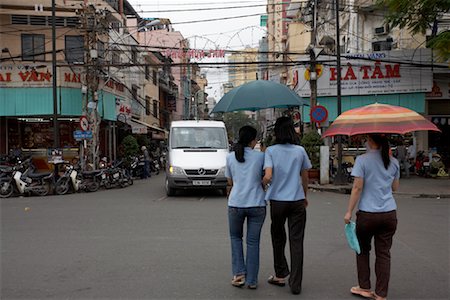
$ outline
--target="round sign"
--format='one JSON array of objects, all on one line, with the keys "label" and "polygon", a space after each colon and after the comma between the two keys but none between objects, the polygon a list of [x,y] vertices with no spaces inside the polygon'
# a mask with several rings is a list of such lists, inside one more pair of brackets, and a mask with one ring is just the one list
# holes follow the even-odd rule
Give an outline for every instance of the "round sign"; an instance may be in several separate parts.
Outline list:
[{"label": "round sign", "polygon": [[315,106],[311,109],[310,116],[312,121],[315,122],[320,123],[326,121],[328,116],[328,112],[326,108],[324,106],[318,105],[319,106]]},{"label": "round sign", "polygon": [[87,131],[89,128],[89,124],[88,120],[86,116],[81,116],[80,119],[80,126],[82,131]]}]

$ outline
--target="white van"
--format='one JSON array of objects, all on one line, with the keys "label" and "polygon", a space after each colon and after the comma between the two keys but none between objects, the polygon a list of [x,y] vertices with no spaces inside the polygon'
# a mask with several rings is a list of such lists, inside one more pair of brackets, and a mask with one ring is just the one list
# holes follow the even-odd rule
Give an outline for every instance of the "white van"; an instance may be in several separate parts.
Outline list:
[{"label": "white van", "polygon": [[165,186],[167,195],[172,197],[177,190],[186,189],[219,189],[225,193],[227,181],[225,175],[226,158],[229,152],[229,148],[225,123],[218,121],[209,121],[173,121],[171,125],[169,139]]}]

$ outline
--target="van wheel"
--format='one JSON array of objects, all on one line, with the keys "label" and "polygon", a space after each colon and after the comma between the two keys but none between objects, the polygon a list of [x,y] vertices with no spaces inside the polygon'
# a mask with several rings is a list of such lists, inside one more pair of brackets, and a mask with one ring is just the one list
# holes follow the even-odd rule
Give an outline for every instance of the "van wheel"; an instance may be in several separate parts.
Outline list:
[{"label": "van wheel", "polygon": [[166,177],[165,183],[166,195],[170,197],[170,196],[174,196],[176,192],[176,190],[175,189],[170,187],[169,184],[169,182],[167,178]]}]

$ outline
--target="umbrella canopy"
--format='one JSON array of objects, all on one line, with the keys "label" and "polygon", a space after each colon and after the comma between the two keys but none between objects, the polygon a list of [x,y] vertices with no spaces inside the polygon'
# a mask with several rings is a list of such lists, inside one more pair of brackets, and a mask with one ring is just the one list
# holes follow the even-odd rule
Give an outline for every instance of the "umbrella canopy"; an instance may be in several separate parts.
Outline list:
[{"label": "umbrella canopy", "polygon": [[308,105],[307,102],[286,86],[272,81],[262,80],[256,80],[242,85],[231,90],[222,97],[212,111],[212,113],[237,111],[242,110],[247,110],[254,111],[262,109],[271,108]]},{"label": "umbrella canopy", "polygon": [[397,106],[377,103],[353,109],[347,111],[338,116],[322,137],[338,135],[354,135],[372,133],[382,133],[403,134],[414,131],[427,130],[440,131],[435,125],[416,112],[406,108]]}]

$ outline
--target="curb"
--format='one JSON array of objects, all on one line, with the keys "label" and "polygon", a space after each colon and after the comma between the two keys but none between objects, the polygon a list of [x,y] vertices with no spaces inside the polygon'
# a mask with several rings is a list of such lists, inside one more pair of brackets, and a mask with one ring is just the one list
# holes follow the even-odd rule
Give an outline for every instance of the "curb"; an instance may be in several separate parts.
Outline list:
[{"label": "curb", "polygon": [[[343,194],[350,194],[351,192],[352,187],[350,186],[322,186],[315,184],[310,185],[308,186],[310,190],[316,191],[331,192]],[[450,194],[431,194],[423,193],[419,194],[400,192],[394,192],[394,195],[399,195],[408,196],[416,198],[439,198],[437,199],[446,198],[450,198]]]}]

